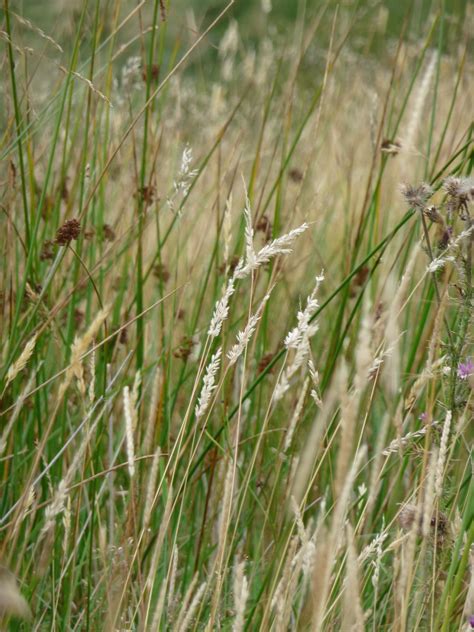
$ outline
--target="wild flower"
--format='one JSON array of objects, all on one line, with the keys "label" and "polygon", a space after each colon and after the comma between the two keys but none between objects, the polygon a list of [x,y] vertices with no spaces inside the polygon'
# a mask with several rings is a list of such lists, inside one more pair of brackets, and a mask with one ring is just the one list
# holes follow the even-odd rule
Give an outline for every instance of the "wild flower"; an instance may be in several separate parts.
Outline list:
[{"label": "wild flower", "polygon": [[427,202],[433,194],[433,189],[428,183],[421,183],[420,185],[414,186],[407,184],[402,185],[401,191],[407,203],[411,208],[415,208],[423,210],[426,206]]},{"label": "wild flower", "polygon": [[474,198],[474,178],[470,177],[463,178],[463,177],[450,176],[444,180],[443,187],[447,194],[448,198],[447,205],[448,213],[458,212],[463,219],[467,219],[469,215],[468,210],[468,204],[469,200]]},{"label": "wild flower", "polygon": [[469,357],[465,362],[461,362],[458,364],[457,373],[458,377],[463,380],[467,380],[470,376],[474,374],[474,361]]}]

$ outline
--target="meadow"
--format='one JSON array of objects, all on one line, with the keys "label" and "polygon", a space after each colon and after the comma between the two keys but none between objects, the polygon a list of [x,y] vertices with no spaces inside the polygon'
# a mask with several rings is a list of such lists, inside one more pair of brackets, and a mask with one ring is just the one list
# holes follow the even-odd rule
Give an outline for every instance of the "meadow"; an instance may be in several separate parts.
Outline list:
[{"label": "meadow", "polygon": [[49,3],[2,0],[0,15],[0,627],[16,631],[337,631],[467,631],[474,628],[473,333],[474,153],[474,12],[468,2],[240,1],[205,3],[165,0],[55,0]]}]

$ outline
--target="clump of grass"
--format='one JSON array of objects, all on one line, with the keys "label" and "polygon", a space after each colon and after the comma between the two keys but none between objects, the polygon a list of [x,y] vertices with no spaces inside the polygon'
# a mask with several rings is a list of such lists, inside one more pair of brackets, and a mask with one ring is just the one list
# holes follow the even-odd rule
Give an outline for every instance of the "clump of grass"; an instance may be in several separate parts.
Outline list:
[{"label": "clump of grass", "polygon": [[[472,345],[473,185],[472,65],[468,55],[471,34],[455,16],[435,10],[417,35],[409,13],[395,41],[375,8],[310,6],[298,14],[291,36],[268,29],[254,45],[246,38],[245,19],[232,1],[218,14],[186,13],[186,30],[176,3],[154,0],[147,4],[74,2],[62,26],[74,29],[69,38],[13,11],[5,0],[0,18],[2,85],[0,207],[2,218],[0,417],[1,507],[0,615],[13,630],[198,630],[467,629],[474,615],[472,554],[474,490],[471,473],[474,370]],[[362,55],[358,24],[364,24],[365,51],[383,35],[388,53]],[[272,3],[264,2],[252,14],[272,23]]]}]

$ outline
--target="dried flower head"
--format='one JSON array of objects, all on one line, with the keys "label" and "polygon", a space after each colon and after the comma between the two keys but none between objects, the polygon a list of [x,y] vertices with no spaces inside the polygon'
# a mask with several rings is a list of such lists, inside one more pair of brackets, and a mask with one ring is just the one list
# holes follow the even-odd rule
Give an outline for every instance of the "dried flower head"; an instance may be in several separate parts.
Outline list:
[{"label": "dried flower head", "polygon": [[435,205],[430,205],[424,209],[424,213],[429,220],[435,223],[441,224],[445,224],[444,223],[443,219]]},{"label": "dried flower head", "polygon": [[[405,531],[410,531],[415,528],[418,535],[422,535],[422,530],[423,518],[417,506],[410,504],[406,504],[401,510],[399,514],[398,519],[401,528]],[[442,544],[449,531],[449,522],[447,516],[438,510],[434,510],[429,521],[429,525],[431,528],[431,534],[436,536],[438,544]]]},{"label": "dried flower head", "polygon": [[196,419],[200,419],[204,415],[208,408],[210,403],[213,391],[216,389],[216,376],[219,370],[222,352],[222,348],[219,348],[212,357],[207,367],[205,375],[203,379],[203,385],[195,410]]},{"label": "dried flower head", "polygon": [[[265,371],[273,359],[275,354],[273,353],[268,353],[264,355],[263,355],[258,363],[257,368],[257,375],[261,374],[264,370]],[[269,369],[269,373],[273,373],[273,369]]]},{"label": "dried flower head", "polygon": [[147,79],[150,78],[150,81],[155,83],[159,80],[160,68],[159,64],[153,64],[150,66],[147,65],[143,67],[142,72],[142,78],[145,83],[149,80]]},{"label": "dried flower head", "polygon": [[25,619],[31,619],[31,611],[26,601],[19,591],[15,577],[5,567],[1,566],[0,569],[0,617],[13,615]]},{"label": "dried flower head", "polygon": [[156,278],[164,283],[167,283],[170,278],[170,273],[166,265],[162,263],[158,263],[160,264],[155,264],[153,267],[153,274]]},{"label": "dried flower head", "polygon": [[40,259],[41,261],[50,260],[54,259],[54,253],[53,248],[54,242],[51,240],[46,240],[43,244],[40,255]]},{"label": "dried flower head", "polygon": [[114,241],[116,237],[115,233],[113,229],[110,225],[106,223],[106,224],[103,225],[103,238],[107,241],[112,242]]},{"label": "dried flower head", "polygon": [[181,341],[179,345],[173,352],[174,357],[178,358],[184,361],[188,359],[191,354],[194,345],[193,338],[189,336],[184,336]]},{"label": "dried flower head", "polygon": [[401,142],[397,140],[384,139],[381,144],[380,148],[381,152],[391,155],[397,155],[400,151],[402,147]]},{"label": "dried flower head", "polygon": [[[401,510],[398,517],[399,524],[404,531],[409,531],[412,529],[418,515],[418,522],[420,522],[420,518],[418,509],[415,505],[407,504]],[[421,522],[420,525],[421,528]]]},{"label": "dried flower head", "polygon": [[301,170],[295,167],[295,168],[290,169],[289,174],[290,179],[294,182],[297,183],[302,181],[304,176]]},{"label": "dried flower head", "polygon": [[474,198],[474,178],[466,178],[451,176],[444,180],[443,187],[448,197],[447,208],[449,213],[459,212],[463,220],[469,218],[468,205],[469,200]]},{"label": "dried flower head", "polygon": [[144,203],[146,207],[151,205],[155,201],[156,197],[156,187],[152,185],[145,185],[139,189],[138,194],[137,192],[137,197],[141,198]]},{"label": "dried flower head", "polygon": [[470,177],[466,178],[450,176],[443,181],[443,187],[447,194],[452,197],[463,198],[468,198],[474,196],[474,178]]},{"label": "dried flower head", "polygon": [[69,220],[68,220],[58,229],[55,240],[58,245],[65,246],[69,244],[73,240],[77,240],[79,236],[81,231],[81,227],[79,221],[74,218]]},{"label": "dried flower head", "polygon": [[416,187],[408,184],[402,184],[401,191],[408,205],[413,208],[424,209],[426,205],[426,203],[433,194],[433,189],[428,183],[422,183]]}]

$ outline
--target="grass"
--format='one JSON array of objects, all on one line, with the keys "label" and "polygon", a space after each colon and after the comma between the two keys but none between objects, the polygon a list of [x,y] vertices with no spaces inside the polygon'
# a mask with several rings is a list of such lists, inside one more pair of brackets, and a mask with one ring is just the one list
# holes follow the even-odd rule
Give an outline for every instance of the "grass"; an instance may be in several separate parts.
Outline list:
[{"label": "grass", "polygon": [[[473,78],[468,19],[433,5],[424,24],[409,10],[395,40],[388,32],[384,6],[303,2],[284,35],[272,29],[272,12],[266,14],[267,32],[248,40],[233,2],[201,15],[176,9],[172,2],[77,2],[67,6],[53,29],[40,28],[4,0],[1,21],[0,207],[1,211],[0,524],[0,615],[6,630],[468,630],[474,612],[472,434],[474,376],[472,338]],[[374,56],[375,41],[387,44]]]}]

